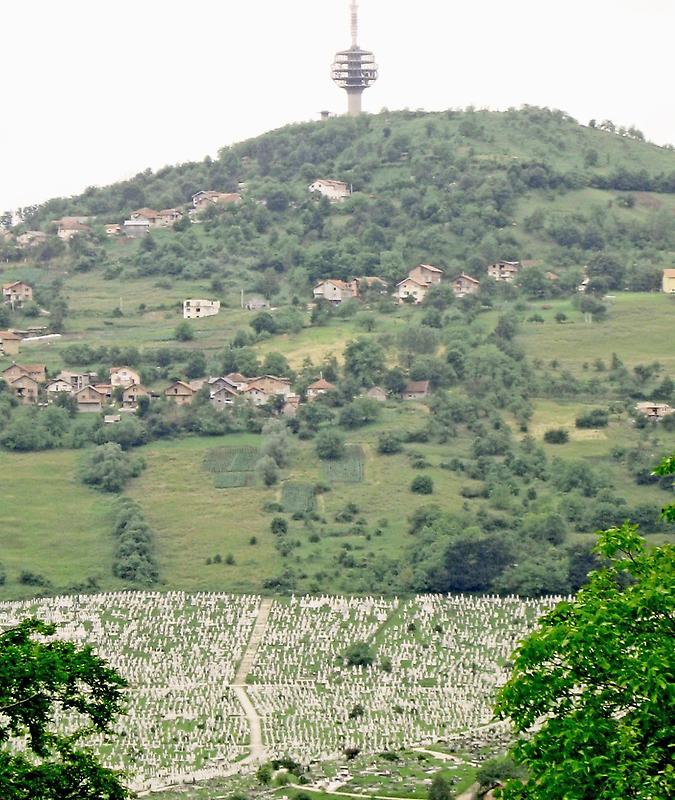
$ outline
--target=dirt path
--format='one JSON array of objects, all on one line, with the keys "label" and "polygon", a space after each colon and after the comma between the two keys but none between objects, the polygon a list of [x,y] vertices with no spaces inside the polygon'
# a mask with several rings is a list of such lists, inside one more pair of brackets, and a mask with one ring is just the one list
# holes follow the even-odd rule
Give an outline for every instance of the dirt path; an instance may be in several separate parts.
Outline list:
[{"label": "dirt path", "polygon": [[253,666],[258,649],[266,631],[269,614],[273,603],[272,599],[262,599],[259,607],[258,614],[251,636],[234,678],[232,687],[248,721],[250,733],[250,753],[239,765],[262,762],[265,758],[266,752],[262,737],[262,728],[261,719],[246,690],[246,678]]}]

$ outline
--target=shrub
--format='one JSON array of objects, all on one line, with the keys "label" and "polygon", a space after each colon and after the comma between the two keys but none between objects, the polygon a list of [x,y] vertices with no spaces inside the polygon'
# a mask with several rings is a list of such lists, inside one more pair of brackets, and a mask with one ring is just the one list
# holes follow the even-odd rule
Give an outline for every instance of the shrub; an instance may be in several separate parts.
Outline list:
[{"label": "shrub", "polygon": [[584,414],[583,414],[576,418],[575,422],[576,428],[594,428],[607,427],[609,419],[609,416],[607,411],[603,409],[594,409]]},{"label": "shrub", "polygon": [[0,565],[0,586],[2,586],[6,583],[6,579],[7,575],[6,570],[3,564],[1,562]]},{"label": "shrub", "polygon": [[345,453],[345,442],[341,434],[334,430],[328,429],[323,429],[317,434],[315,442],[315,450],[319,458],[323,460],[337,460],[343,457]]},{"label": "shrub", "polygon": [[82,462],[79,472],[80,481],[102,491],[120,493],[130,478],[139,476],[145,466],[144,461],[140,458],[132,456],[125,452],[119,444],[113,443],[106,443],[95,448]]},{"label": "shrub", "polygon": [[348,666],[370,666],[374,660],[374,655],[368,643],[362,641],[351,644],[345,651],[344,657]]},{"label": "shrub", "polygon": [[410,489],[413,493],[429,495],[433,493],[433,481],[431,477],[426,475],[419,475],[411,483]]},{"label": "shrub", "polygon": [[287,534],[288,529],[288,524],[287,520],[283,517],[274,517],[270,524],[270,529],[273,534],[278,536]]},{"label": "shrub", "polygon": [[402,449],[402,442],[400,437],[396,432],[390,431],[382,432],[378,437],[377,446],[377,452],[381,454],[394,454],[400,452]]},{"label": "shrub", "polygon": [[174,338],[179,341],[190,341],[194,339],[194,332],[191,326],[187,321],[182,321],[175,329],[174,334]]},{"label": "shrub", "polygon": [[569,442],[569,434],[567,430],[560,428],[556,429],[549,429],[544,434],[544,441],[550,444],[563,444]]},{"label": "shrub", "polygon": [[32,572],[28,570],[22,570],[19,577],[19,582],[24,585],[42,587],[48,587],[50,584],[49,580],[41,574]]},{"label": "shrub", "polygon": [[276,484],[279,478],[279,469],[275,460],[269,456],[265,456],[256,463],[256,472],[266,487],[270,487]]}]

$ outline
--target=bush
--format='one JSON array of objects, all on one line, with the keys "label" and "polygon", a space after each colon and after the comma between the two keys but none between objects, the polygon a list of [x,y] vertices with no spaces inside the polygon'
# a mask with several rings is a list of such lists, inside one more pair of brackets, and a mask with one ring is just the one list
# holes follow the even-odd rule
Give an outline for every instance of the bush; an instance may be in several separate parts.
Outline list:
[{"label": "bush", "polygon": [[317,434],[315,442],[315,450],[319,458],[323,460],[337,460],[341,458],[345,455],[345,443],[344,439],[339,432],[329,429],[323,429]]},{"label": "bush", "polygon": [[413,493],[429,495],[433,493],[433,481],[431,477],[426,475],[419,475],[411,483],[410,489]]},{"label": "bush", "polygon": [[358,398],[343,408],[339,417],[339,424],[344,427],[349,429],[361,427],[377,420],[381,413],[381,409],[380,405],[377,401],[370,398]]},{"label": "bush", "polygon": [[95,448],[82,462],[79,472],[80,481],[102,491],[120,493],[130,478],[139,476],[146,465],[141,458],[133,457],[124,451],[120,445],[115,443],[106,443]]},{"label": "bush", "polygon": [[396,432],[390,431],[382,432],[378,437],[377,446],[377,452],[381,454],[394,454],[400,452],[402,449],[402,444],[401,437]]},{"label": "bush", "polygon": [[603,409],[594,409],[584,414],[583,414],[576,418],[575,423],[576,427],[585,429],[607,427],[609,420],[609,416],[607,411]]},{"label": "bush", "polygon": [[158,567],[155,559],[153,538],[152,533],[144,518],[140,507],[134,502],[125,498],[119,501],[114,519],[113,534],[117,540],[113,556],[113,574],[121,579],[143,585],[149,585],[157,581],[159,577]]},{"label": "bush", "polygon": [[288,523],[286,519],[282,517],[274,517],[270,524],[270,528],[272,533],[277,536],[286,534],[288,530]]},{"label": "bush", "polygon": [[46,577],[41,574],[32,572],[28,570],[22,570],[19,577],[19,581],[22,585],[41,587],[46,587],[50,586],[50,582]]},{"label": "bush", "polygon": [[277,464],[273,458],[269,456],[265,456],[256,463],[256,472],[266,487],[270,487],[274,485],[278,482],[279,474],[279,470]]},{"label": "bush", "polygon": [[0,586],[2,586],[6,583],[6,579],[7,575],[6,570],[3,564],[1,562],[0,565]]},{"label": "bush", "polygon": [[569,442],[569,434],[567,430],[560,428],[558,429],[549,429],[544,434],[544,441],[550,444],[563,444]]},{"label": "bush", "polygon": [[374,654],[367,642],[355,642],[346,649],[344,656],[348,666],[370,666],[374,660]]},{"label": "bush", "polygon": [[175,329],[174,334],[174,338],[179,341],[190,341],[194,339],[194,332],[191,326],[187,321],[182,321]]}]

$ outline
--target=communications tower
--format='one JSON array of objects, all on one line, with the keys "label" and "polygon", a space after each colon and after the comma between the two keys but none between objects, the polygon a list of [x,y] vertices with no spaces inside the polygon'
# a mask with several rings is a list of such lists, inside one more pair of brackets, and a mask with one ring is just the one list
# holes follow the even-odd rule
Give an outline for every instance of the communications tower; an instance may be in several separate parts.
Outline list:
[{"label": "communications tower", "polygon": [[331,76],[338,86],[346,90],[348,98],[348,115],[357,116],[362,112],[362,92],[371,86],[378,77],[378,69],[373,53],[362,49],[358,45],[358,8],[356,0],[352,0],[350,8],[351,16],[351,30],[352,42],[351,47],[347,50],[336,53],[332,67]]}]

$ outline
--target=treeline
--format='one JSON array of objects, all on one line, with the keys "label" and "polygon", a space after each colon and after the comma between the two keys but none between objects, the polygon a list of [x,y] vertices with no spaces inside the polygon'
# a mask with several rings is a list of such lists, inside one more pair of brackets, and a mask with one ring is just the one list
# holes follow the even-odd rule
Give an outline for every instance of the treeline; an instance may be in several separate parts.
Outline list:
[{"label": "treeline", "polygon": [[139,585],[150,585],[159,581],[159,570],[154,549],[153,535],[138,504],[127,498],[120,498],[115,507],[113,517],[113,534],[115,538],[115,546],[113,558],[113,572],[116,577]]}]

